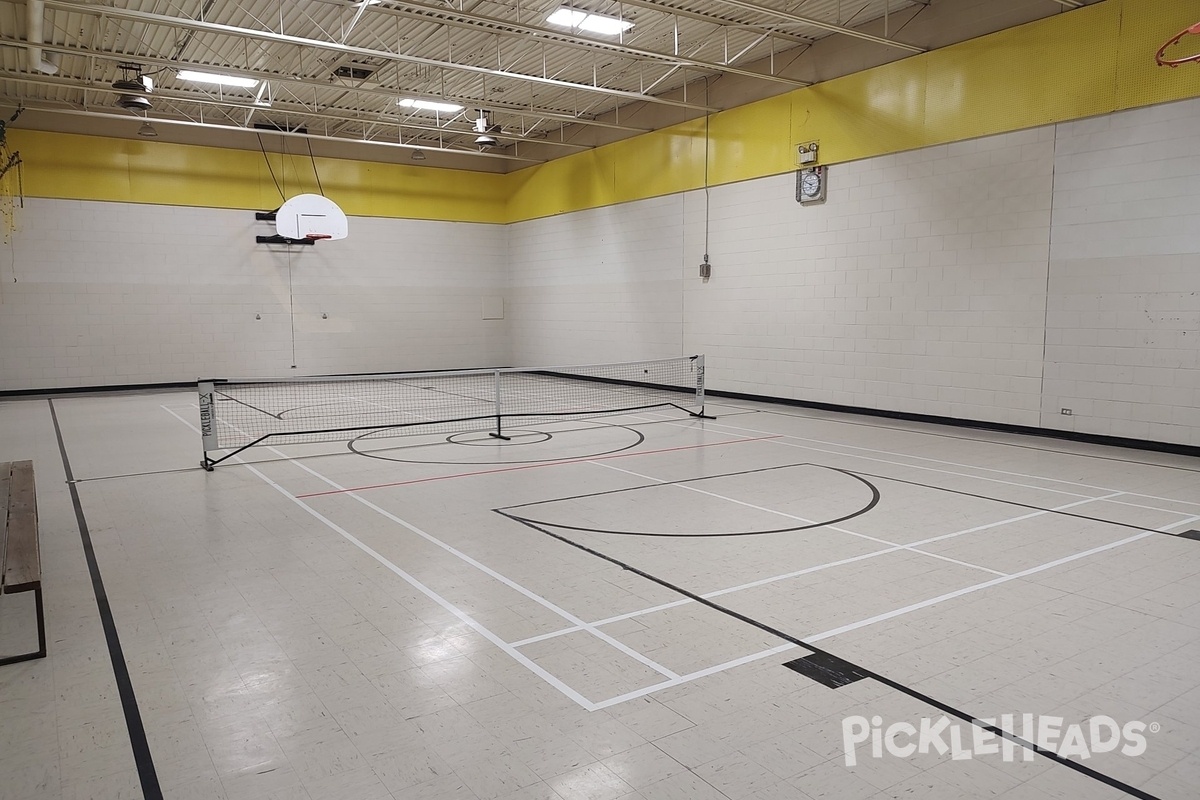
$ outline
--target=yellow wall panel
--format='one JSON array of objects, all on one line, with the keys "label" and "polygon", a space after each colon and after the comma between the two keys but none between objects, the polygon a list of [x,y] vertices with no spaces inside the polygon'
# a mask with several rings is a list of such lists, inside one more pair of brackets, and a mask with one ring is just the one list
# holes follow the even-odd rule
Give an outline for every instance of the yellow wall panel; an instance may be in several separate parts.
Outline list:
[{"label": "yellow wall panel", "polygon": [[[745,174],[775,174],[795,167],[795,157],[790,134],[792,107],[791,95],[783,95],[711,116],[709,133],[710,143],[709,184],[713,185],[741,180]],[[703,120],[694,123],[703,134]]]},{"label": "yellow wall panel", "polygon": [[698,119],[648,134],[621,141],[604,150],[613,156],[614,190],[616,198],[651,197],[674,193],[703,186],[704,174],[703,168],[705,139],[704,120]]},{"label": "yellow wall panel", "polygon": [[[704,186],[706,166],[710,186],[795,170],[795,145],[817,139],[823,164],[832,164],[1200,95],[1200,64],[1168,69],[1154,65],[1153,54],[1162,42],[1200,18],[1200,0],[1106,0],[1083,8],[712,115],[705,135],[705,119],[694,120],[506,175],[333,159],[316,160],[325,192],[351,215],[485,222],[517,221],[684,191]],[[281,201],[276,179],[288,195],[317,189],[308,154],[269,153],[269,163],[257,152],[18,130],[11,130],[11,146],[22,151],[26,193],[38,196],[251,209],[275,208]]]},{"label": "yellow wall panel", "polygon": [[104,149],[104,143],[113,141],[125,147],[128,157],[130,195],[125,201],[157,204],[254,209],[270,209],[279,205],[278,196],[259,153],[130,140],[103,140],[95,141],[96,137],[75,137],[85,139],[81,146]]},{"label": "yellow wall panel", "polygon": [[[821,163],[828,164],[864,158],[884,152],[893,152],[921,147],[926,138],[925,105],[926,64],[922,57],[914,57],[888,65],[819,84],[791,93],[793,103],[791,135],[792,144],[818,140]],[[775,172],[787,171],[787,165]],[[795,168],[794,157],[789,168]]]},{"label": "yellow wall panel", "polygon": [[508,186],[501,174],[415,167],[406,165],[329,159],[316,159],[325,192],[350,215],[478,222],[503,222]]},{"label": "yellow wall panel", "polygon": [[1114,75],[1116,44],[1120,35],[1121,2],[1106,2],[1014,28],[920,56],[927,64],[926,144],[943,143],[1111,112],[1115,102]]},{"label": "yellow wall panel", "polygon": [[507,175],[509,193],[507,219],[529,219],[543,217],[575,210],[611,204],[617,201],[615,190],[614,159],[607,148],[598,148]]},{"label": "yellow wall panel", "polygon": [[6,136],[11,150],[20,152],[22,159],[22,176],[25,193],[31,196],[76,199],[127,201],[131,196],[129,181],[129,161],[126,148],[117,146],[118,140],[97,139],[96,146],[89,146],[86,138],[34,131],[10,129]]},{"label": "yellow wall panel", "polygon": [[[1122,32],[1117,55],[1117,103],[1119,108],[1130,108],[1200,95],[1200,63],[1185,64],[1174,68],[1156,65],[1155,54],[1163,44],[1182,30],[1200,21],[1200,0],[1180,0],[1170,3],[1141,3],[1125,0],[1122,24]],[[1200,37],[1187,37],[1165,54],[1167,58],[1200,53]]]},{"label": "yellow wall panel", "polygon": [[[9,133],[10,147],[21,152],[25,193],[30,196],[261,210],[277,208],[284,200],[280,196],[319,191],[309,155],[268,153],[266,161],[260,152],[12,129]],[[484,222],[503,222],[508,186],[503,175],[334,159],[315,159],[324,192],[348,213],[353,215]]]},{"label": "yellow wall panel", "polygon": [[[820,142],[821,163],[833,164],[1200,95],[1200,66],[1171,70],[1154,66],[1153,54],[1161,42],[1200,17],[1200,0],[1110,0],[712,115],[710,120],[709,185],[722,184],[795,170],[794,147],[812,139]],[[652,186],[625,173],[645,168],[605,158],[609,145],[595,153],[576,155],[518,173],[508,215],[517,220],[591,207],[588,192],[568,196],[552,187],[557,175],[586,186],[596,181],[616,186],[616,203],[694,187],[685,179],[673,190],[668,180]],[[679,176],[703,172],[703,164],[672,164]],[[589,175],[585,164],[604,164],[605,174]],[[555,203],[542,202],[544,192],[555,197]],[[571,206],[571,198],[586,205]],[[521,191],[537,185],[537,192]]]}]

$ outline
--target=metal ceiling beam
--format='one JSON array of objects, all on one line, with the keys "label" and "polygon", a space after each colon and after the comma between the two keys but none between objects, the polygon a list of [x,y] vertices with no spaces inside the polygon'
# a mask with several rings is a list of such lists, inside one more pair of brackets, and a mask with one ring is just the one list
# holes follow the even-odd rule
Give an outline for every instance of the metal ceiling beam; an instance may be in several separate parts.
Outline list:
[{"label": "metal ceiling beam", "polygon": [[449,154],[533,163],[545,163],[545,159],[537,159],[491,152],[477,152],[472,150],[376,140],[372,139],[344,137],[268,129],[246,128],[238,126],[167,118],[146,117],[51,106],[39,103],[24,106],[27,110],[76,116],[97,117],[131,122],[144,121],[156,125],[171,125],[187,127],[197,127],[252,134],[262,134],[356,144],[363,144],[433,152],[444,152]]},{"label": "metal ceiling beam", "polygon": [[1055,2],[1070,9],[1083,7],[1085,3],[1078,0],[1052,0]]},{"label": "metal ceiling beam", "polygon": [[222,35],[330,51],[362,57],[417,64],[443,69],[460,71],[540,84],[621,98],[633,102],[644,102],[677,107],[711,113],[718,109],[684,101],[647,95],[636,92],[500,70],[348,45],[273,32],[139,11],[108,6],[99,6],[64,0],[44,0],[46,6],[73,12],[186,30],[194,30]]},{"label": "metal ceiling beam", "polygon": [[680,56],[577,35],[569,35],[555,29],[524,24],[496,17],[460,11],[451,8],[432,6],[406,0],[390,0],[391,7],[371,6],[378,14],[463,27],[472,30],[485,30],[491,33],[528,41],[530,37],[571,48],[620,54],[634,58],[649,59],[677,66],[684,66],[782,83],[796,87],[809,86],[809,82],[743,69],[720,63]]},{"label": "metal ceiling beam", "polygon": [[[649,128],[625,125],[586,118],[550,110],[497,101],[439,95],[436,99],[457,102],[465,107],[485,106],[491,110],[504,111],[518,116],[553,120],[569,124],[599,127],[634,133],[649,132]],[[160,57],[119,53],[65,45],[45,44],[43,50],[74,56],[103,59],[116,63],[131,62],[148,66],[175,69],[193,68],[202,71],[212,71],[216,66],[212,64],[196,63]],[[321,90],[339,89],[364,95],[383,97],[394,101],[405,90],[352,86],[337,82],[333,83],[257,70],[219,66],[221,70],[235,75],[284,84],[293,84]],[[0,47],[7,46],[24,49],[26,45],[24,40],[0,37]],[[420,97],[425,92],[415,92],[409,94]]]},{"label": "metal ceiling beam", "polygon": [[728,28],[737,28],[755,32],[768,34],[779,39],[790,42],[798,46],[809,46],[815,41],[809,37],[805,37],[770,27],[747,24],[725,18],[670,6],[648,0],[619,0],[624,5],[651,10],[668,15],[672,15],[700,22]]},{"label": "metal ceiling beam", "polygon": [[[310,120],[329,120],[352,123],[385,125],[405,129],[431,132],[449,136],[474,137],[479,134],[473,128],[455,128],[402,121],[398,115],[375,114],[365,117],[329,113],[324,110],[319,111],[305,110],[303,104],[276,99],[271,105],[231,99],[220,99],[172,90],[157,90],[150,97],[177,102],[253,111],[272,111],[278,114]],[[0,80],[28,84],[106,93],[119,95],[125,93],[107,84],[25,73],[0,72]],[[489,133],[495,138],[531,144],[566,147],[578,150],[592,149],[592,146],[544,138],[523,137],[500,132]]]},{"label": "metal ceiling beam", "polygon": [[[911,45],[814,18],[808,17],[742,0],[712,0],[715,2],[768,16],[814,27],[831,32],[915,53],[925,53],[927,48]],[[659,6],[664,9],[670,6]]]}]

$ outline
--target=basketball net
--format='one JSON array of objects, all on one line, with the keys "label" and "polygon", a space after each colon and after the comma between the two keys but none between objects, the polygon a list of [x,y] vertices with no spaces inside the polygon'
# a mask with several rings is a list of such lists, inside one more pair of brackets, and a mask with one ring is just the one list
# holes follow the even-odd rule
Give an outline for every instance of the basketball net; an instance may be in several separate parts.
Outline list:
[{"label": "basketball net", "polygon": [[2,238],[4,244],[9,244],[16,227],[16,208],[23,208],[23,185],[20,152],[11,150],[7,141],[5,124],[0,121],[0,221],[2,221]]}]

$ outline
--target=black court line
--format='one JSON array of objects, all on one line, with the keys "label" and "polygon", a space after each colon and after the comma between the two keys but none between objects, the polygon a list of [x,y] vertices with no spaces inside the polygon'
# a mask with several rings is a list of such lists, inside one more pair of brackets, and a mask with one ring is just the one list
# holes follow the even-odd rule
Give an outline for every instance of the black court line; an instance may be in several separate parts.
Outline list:
[{"label": "black court line", "polygon": [[[859,474],[877,479],[890,481],[973,498],[981,499],[1022,508],[1068,517],[1121,527],[1141,532],[1148,532],[1177,538],[1182,535],[1129,523],[1085,515],[1057,509],[1044,507],[1012,500],[943,487],[895,477],[864,472]],[[1182,517],[1191,516],[1178,512],[1172,512],[1165,509],[1157,509],[1169,513],[1175,513]],[[1101,501],[1101,497],[1095,497],[1093,501]],[[1023,487],[1037,490],[1039,487]],[[976,476],[960,476],[970,478]]]},{"label": "black court line", "polygon": [[[405,459],[377,454],[396,449],[391,447],[371,451],[359,449],[357,443],[367,439],[375,432],[369,432],[353,438],[346,442],[349,451],[357,455],[378,460],[407,464],[454,465],[466,466],[475,465],[491,465],[548,463],[573,459],[600,458],[640,446],[645,440],[645,435],[640,431],[628,426],[596,422],[592,428],[570,428],[565,432],[572,432],[610,429],[622,429],[634,434],[635,439],[629,443],[611,450],[556,458],[540,458],[520,460],[488,461],[445,461]],[[478,430],[452,432],[449,437],[465,434],[484,433]],[[447,438],[440,443],[461,446]],[[551,435],[538,431],[547,437],[533,444],[552,439]],[[500,446],[494,438],[487,441],[494,447]],[[508,434],[511,438],[514,429],[508,429]]]},{"label": "black court line", "polygon": [[548,501],[538,501],[505,507],[505,511],[533,506],[683,484],[728,477],[732,477],[798,467],[814,467],[844,474],[864,484],[870,492],[871,498],[865,505],[834,519],[766,530],[698,533],[673,533],[614,530],[583,526],[576,526],[539,520],[513,514],[506,514],[511,518],[527,524],[543,525],[559,529],[610,535],[669,538],[715,538],[753,536],[795,532],[833,525],[853,519],[872,510],[880,500],[880,492],[870,481],[848,470],[805,462],[724,473],[667,481],[663,481],[618,489],[570,496]]},{"label": "black court line", "polygon": [[[972,436],[937,432],[910,427],[904,427],[836,418],[832,416],[822,416],[780,411],[772,409],[751,409],[759,413],[777,414],[784,417],[883,430],[1030,450],[1083,458],[1118,462],[1181,471],[1200,472],[1200,468],[1158,463],[1144,460],[1075,452],[1051,447],[1044,447]],[[867,414],[849,406],[844,410],[827,409],[828,414],[877,416],[927,426],[965,428],[983,433],[996,433],[1013,436],[1053,438],[1097,446],[1136,449],[1129,439],[1124,445],[1095,441],[1083,437],[1054,436],[1050,433],[1030,433],[1028,429],[1010,429],[999,424],[992,426],[975,425],[971,420],[955,420],[948,418],[928,419],[915,419],[900,415]],[[1146,451],[1196,458],[1194,453],[1145,446]],[[747,401],[776,405],[789,405],[779,398]],[[723,395],[710,392],[711,396],[718,397]],[[1032,429],[1042,431],[1047,429]]]},{"label": "black court line", "polygon": [[125,719],[130,742],[143,794],[145,800],[162,800],[163,796],[159,783],[133,687],[96,557],[88,526],[84,514],[52,399],[48,400],[52,420],[90,576]]},{"label": "black court line", "polygon": [[859,675],[868,678],[992,734],[1011,741],[1015,744],[1101,783],[1143,800],[1162,800],[1156,796],[1083,764],[1065,757],[993,725],[984,723],[973,715],[880,673],[845,659],[791,634],[722,605],[621,560],[575,541],[567,537],[509,514],[503,509],[496,508],[494,512],[566,544],[619,567],[691,600],[807,650],[820,657],[827,672],[830,665],[834,665],[845,674]]}]

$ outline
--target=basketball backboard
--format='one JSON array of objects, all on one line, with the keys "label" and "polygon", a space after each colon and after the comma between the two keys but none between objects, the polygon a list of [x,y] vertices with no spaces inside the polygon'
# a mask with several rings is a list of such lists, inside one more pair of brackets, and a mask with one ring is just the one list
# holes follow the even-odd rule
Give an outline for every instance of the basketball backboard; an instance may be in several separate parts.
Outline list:
[{"label": "basketball backboard", "polygon": [[277,235],[290,239],[320,238],[343,239],[348,236],[348,224],[346,216],[336,203],[321,195],[313,194],[300,194],[289,199],[279,208],[275,216]]}]

